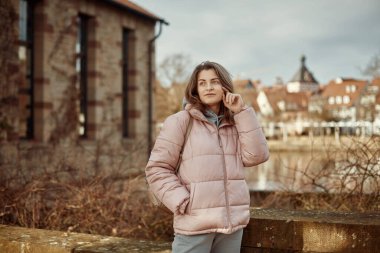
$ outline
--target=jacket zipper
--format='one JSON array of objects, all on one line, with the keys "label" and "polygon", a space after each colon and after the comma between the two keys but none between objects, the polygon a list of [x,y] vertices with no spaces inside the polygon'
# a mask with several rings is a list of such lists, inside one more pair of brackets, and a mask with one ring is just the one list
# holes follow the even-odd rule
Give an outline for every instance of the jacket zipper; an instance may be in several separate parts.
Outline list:
[{"label": "jacket zipper", "polygon": [[229,200],[227,189],[227,172],[225,158],[224,151],[222,145],[222,143],[219,131],[220,128],[218,128],[218,137],[219,145],[221,149],[222,153],[223,170],[224,178],[224,182],[225,198],[227,211],[228,229],[230,229],[232,228],[231,219]]}]

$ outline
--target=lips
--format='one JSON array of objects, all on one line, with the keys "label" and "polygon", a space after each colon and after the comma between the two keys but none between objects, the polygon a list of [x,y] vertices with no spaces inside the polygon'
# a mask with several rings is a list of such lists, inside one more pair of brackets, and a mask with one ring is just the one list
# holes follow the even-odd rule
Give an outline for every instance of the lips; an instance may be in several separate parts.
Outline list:
[{"label": "lips", "polygon": [[213,93],[209,93],[204,95],[205,96],[212,96],[217,95]]}]

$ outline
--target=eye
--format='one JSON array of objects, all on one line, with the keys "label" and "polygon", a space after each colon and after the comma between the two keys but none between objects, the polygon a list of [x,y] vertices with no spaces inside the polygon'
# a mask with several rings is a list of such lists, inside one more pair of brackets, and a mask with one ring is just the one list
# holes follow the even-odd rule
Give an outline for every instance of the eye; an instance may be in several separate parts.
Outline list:
[{"label": "eye", "polygon": [[218,80],[212,80],[212,82],[210,83],[215,84],[220,84],[220,81]]},{"label": "eye", "polygon": [[204,86],[205,84],[206,83],[202,81],[197,84],[200,86]]}]

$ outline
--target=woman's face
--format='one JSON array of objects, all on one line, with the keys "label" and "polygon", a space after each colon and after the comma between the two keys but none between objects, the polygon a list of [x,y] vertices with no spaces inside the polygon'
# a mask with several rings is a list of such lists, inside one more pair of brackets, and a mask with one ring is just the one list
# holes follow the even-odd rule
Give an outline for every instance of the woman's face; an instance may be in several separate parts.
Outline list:
[{"label": "woman's face", "polygon": [[218,113],[220,104],[223,99],[223,91],[221,81],[212,68],[208,70],[203,70],[198,74],[197,83],[197,89],[201,102],[206,105],[216,113]]}]

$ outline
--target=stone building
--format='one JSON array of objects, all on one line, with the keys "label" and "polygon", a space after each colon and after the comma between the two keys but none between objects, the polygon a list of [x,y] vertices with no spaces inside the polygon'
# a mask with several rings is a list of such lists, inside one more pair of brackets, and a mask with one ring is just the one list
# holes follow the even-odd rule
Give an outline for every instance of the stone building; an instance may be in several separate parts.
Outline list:
[{"label": "stone building", "polygon": [[152,142],[152,81],[155,75],[154,56],[154,41],[159,34],[155,35],[155,25],[168,24],[164,19],[127,0],[13,0],[0,2],[1,47],[0,60],[1,64],[0,81],[0,138],[1,142],[25,140],[30,143],[44,143],[59,142],[65,139],[70,139],[88,144],[94,143],[98,140],[106,137],[110,143],[125,144],[142,143],[146,145]]}]

